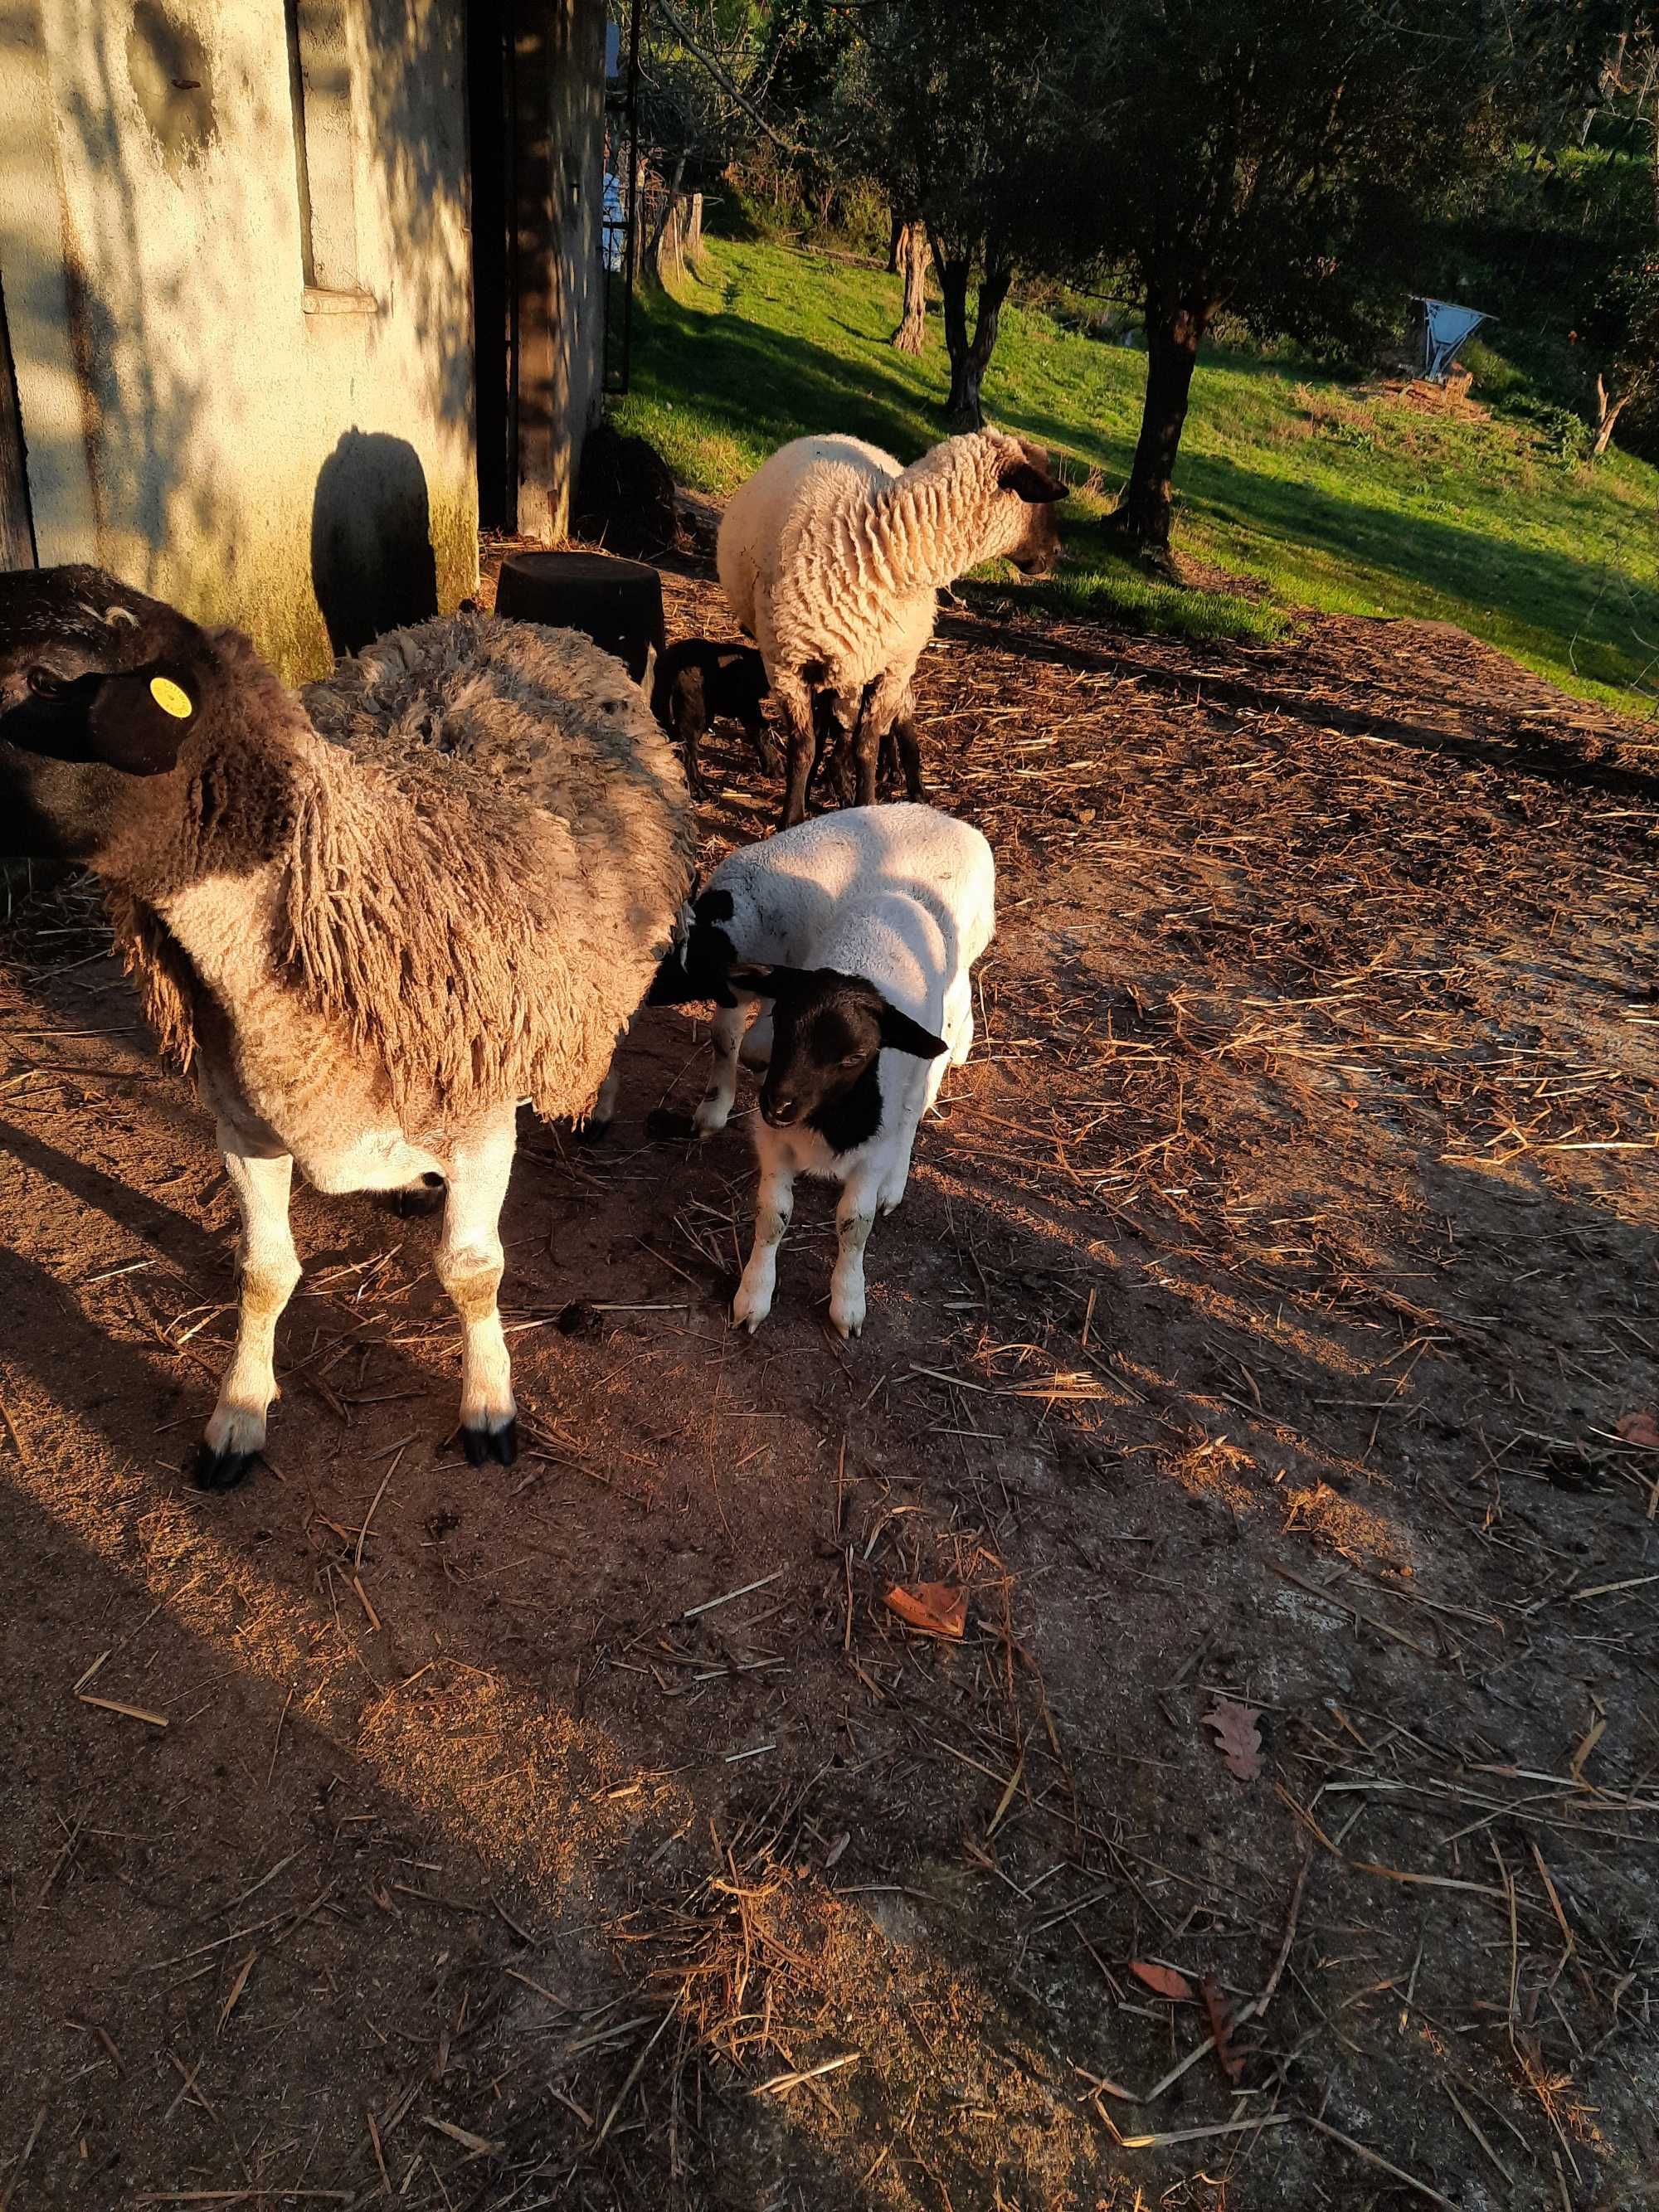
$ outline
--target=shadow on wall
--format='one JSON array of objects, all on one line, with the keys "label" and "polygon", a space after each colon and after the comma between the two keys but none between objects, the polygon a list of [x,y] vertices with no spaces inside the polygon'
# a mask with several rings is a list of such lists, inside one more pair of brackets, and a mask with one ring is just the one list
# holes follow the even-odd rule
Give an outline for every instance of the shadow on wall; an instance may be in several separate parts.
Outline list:
[{"label": "shadow on wall", "polygon": [[355,653],[386,631],[437,615],[437,567],[431,541],[428,492],[424,470],[416,449],[401,437],[352,429],[343,434],[319,474],[312,506],[311,563],[313,586],[334,654]]}]

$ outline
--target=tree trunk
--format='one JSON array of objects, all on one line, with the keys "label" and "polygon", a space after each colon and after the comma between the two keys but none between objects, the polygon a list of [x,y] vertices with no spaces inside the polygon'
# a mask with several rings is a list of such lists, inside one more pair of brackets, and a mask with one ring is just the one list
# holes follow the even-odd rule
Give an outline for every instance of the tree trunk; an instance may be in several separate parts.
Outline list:
[{"label": "tree trunk", "polygon": [[995,261],[988,264],[980,281],[975,327],[970,339],[967,322],[967,295],[971,275],[970,260],[947,258],[936,239],[932,247],[941,289],[945,333],[951,368],[951,382],[945,412],[952,428],[970,430],[983,427],[980,388],[995,345],[1001,310],[1012,283],[1012,267]]},{"label": "tree trunk", "polygon": [[646,248],[645,263],[659,284],[666,285],[671,274],[677,276],[682,273],[680,254],[682,231],[681,186],[686,161],[683,155],[677,161],[659,220]]},{"label": "tree trunk", "polygon": [[958,386],[959,364],[965,363],[969,343],[967,323],[967,299],[972,270],[969,259],[948,257],[937,239],[931,240],[936,271],[940,287],[943,327],[951,375],[950,408],[953,416]]},{"label": "tree trunk", "polygon": [[900,249],[904,281],[902,316],[890,342],[897,350],[917,356],[924,350],[926,310],[926,276],[927,243],[923,225],[913,222],[904,228]]},{"label": "tree trunk", "polygon": [[685,260],[693,270],[700,268],[704,250],[703,230],[703,194],[700,191],[690,196],[684,233],[683,249]]},{"label": "tree trunk", "polygon": [[1113,520],[1117,528],[1134,546],[1167,554],[1170,538],[1173,471],[1188,410],[1190,386],[1208,312],[1206,301],[1167,298],[1149,298],[1146,312],[1147,370],[1142,421],[1130,478]]},{"label": "tree trunk", "polygon": [[1592,458],[1599,458],[1604,455],[1612,440],[1617,420],[1632,394],[1628,392],[1609,401],[1603,377],[1598,374],[1596,380],[1597,416],[1592,447]]}]

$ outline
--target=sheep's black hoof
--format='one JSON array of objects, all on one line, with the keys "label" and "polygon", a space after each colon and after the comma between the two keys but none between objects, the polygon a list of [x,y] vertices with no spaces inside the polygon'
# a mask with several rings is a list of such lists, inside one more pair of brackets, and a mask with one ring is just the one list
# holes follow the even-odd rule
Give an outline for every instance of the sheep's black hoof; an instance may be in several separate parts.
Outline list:
[{"label": "sheep's black hoof", "polygon": [[574,1142],[584,1146],[596,1146],[605,1140],[612,1125],[611,1118],[601,1120],[591,1118],[576,1125],[574,1132]]},{"label": "sheep's black hoof", "polygon": [[392,1212],[402,1218],[422,1218],[434,1214],[443,1206],[448,1193],[444,1176],[434,1173],[423,1174],[417,1182],[399,1188],[386,1194]]},{"label": "sheep's black hoof", "polygon": [[652,1109],[646,1118],[646,1133],[653,1141],[689,1143],[696,1133],[694,1122],[690,1115],[672,1109],[659,1108]]},{"label": "sheep's black hoof", "polygon": [[198,1447],[194,1469],[194,1480],[197,1488],[210,1492],[225,1492],[240,1485],[261,1455],[225,1448],[214,1448],[204,1440]]},{"label": "sheep's black hoof", "polygon": [[464,1449],[468,1463],[475,1468],[483,1467],[493,1459],[505,1468],[514,1464],[518,1451],[517,1419],[512,1419],[497,1430],[481,1425],[464,1425],[461,1433]]}]

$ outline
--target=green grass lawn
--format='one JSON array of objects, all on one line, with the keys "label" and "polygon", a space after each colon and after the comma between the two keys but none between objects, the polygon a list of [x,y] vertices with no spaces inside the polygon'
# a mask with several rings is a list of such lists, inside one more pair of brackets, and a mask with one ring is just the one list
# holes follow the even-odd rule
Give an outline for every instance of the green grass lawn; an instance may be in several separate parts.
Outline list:
[{"label": "green grass lawn", "polygon": [[[1152,580],[1109,552],[1100,524],[1127,471],[1139,419],[1145,356],[1072,332],[1044,312],[1009,309],[984,392],[989,419],[1047,443],[1083,488],[1069,504],[1066,537],[1073,563],[1041,592],[1063,606],[1138,627],[1205,635],[1274,636],[1298,606],[1455,622],[1571,690],[1625,709],[1646,710],[1641,687],[1659,653],[1659,471],[1614,452],[1590,470],[1562,465],[1522,422],[1433,414],[1320,378],[1301,363],[1208,350],[1200,364],[1178,471],[1177,550],[1256,584],[1242,591],[1183,592]],[[851,432],[911,459],[939,435],[946,367],[936,317],[920,360],[897,355],[886,342],[897,317],[898,278],[790,247],[713,240],[700,278],[637,303],[633,389],[617,419],[655,444],[685,484],[726,494],[780,444],[804,432]]]}]

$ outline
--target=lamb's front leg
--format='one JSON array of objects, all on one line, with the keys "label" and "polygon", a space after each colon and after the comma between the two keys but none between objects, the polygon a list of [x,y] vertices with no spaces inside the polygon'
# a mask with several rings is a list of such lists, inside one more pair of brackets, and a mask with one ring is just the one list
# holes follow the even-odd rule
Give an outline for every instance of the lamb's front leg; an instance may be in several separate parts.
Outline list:
[{"label": "lamb's front leg", "polygon": [[513,1465],[517,1451],[516,1407],[511,1387],[509,1358],[496,1301],[505,1260],[499,1233],[499,1217],[508,1184],[516,1141],[516,1114],[488,1126],[454,1149],[449,1158],[447,1199],[435,1270],[461,1319],[463,1329],[461,1407],[462,1438],[468,1462],[477,1468],[492,1457],[504,1466]]},{"label": "lamb's front leg", "polygon": [[866,1291],[863,1261],[865,1249],[882,1195],[888,1162],[878,1160],[860,1167],[848,1181],[837,1206],[838,1250],[830,1285],[830,1316],[833,1327],[843,1337],[860,1335],[866,1316]]},{"label": "lamb's front leg", "polygon": [[770,1158],[763,1150],[754,1237],[750,1256],[732,1308],[733,1322],[752,1333],[769,1314],[775,1289],[777,1252],[792,1217],[793,1171],[781,1155]]},{"label": "lamb's front leg", "polygon": [[243,1140],[222,1124],[219,1136],[228,1176],[241,1212],[243,1225],[238,1332],[235,1348],[197,1457],[196,1481],[203,1489],[226,1490],[242,1481],[265,1443],[268,1409],[276,1393],[273,1355],[276,1325],[301,1273],[288,1218],[293,1163],[287,1153],[257,1155],[238,1149]]},{"label": "lamb's front leg", "polygon": [[754,1011],[754,1001],[743,1000],[734,1006],[720,1008],[713,1023],[713,1064],[708,1088],[694,1113],[694,1127],[699,1138],[713,1133],[725,1127],[735,1100],[739,1049]]},{"label": "lamb's front leg", "polygon": [[878,797],[878,768],[884,744],[908,701],[910,671],[886,671],[868,688],[854,734],[858,805],[874,805]]}]

